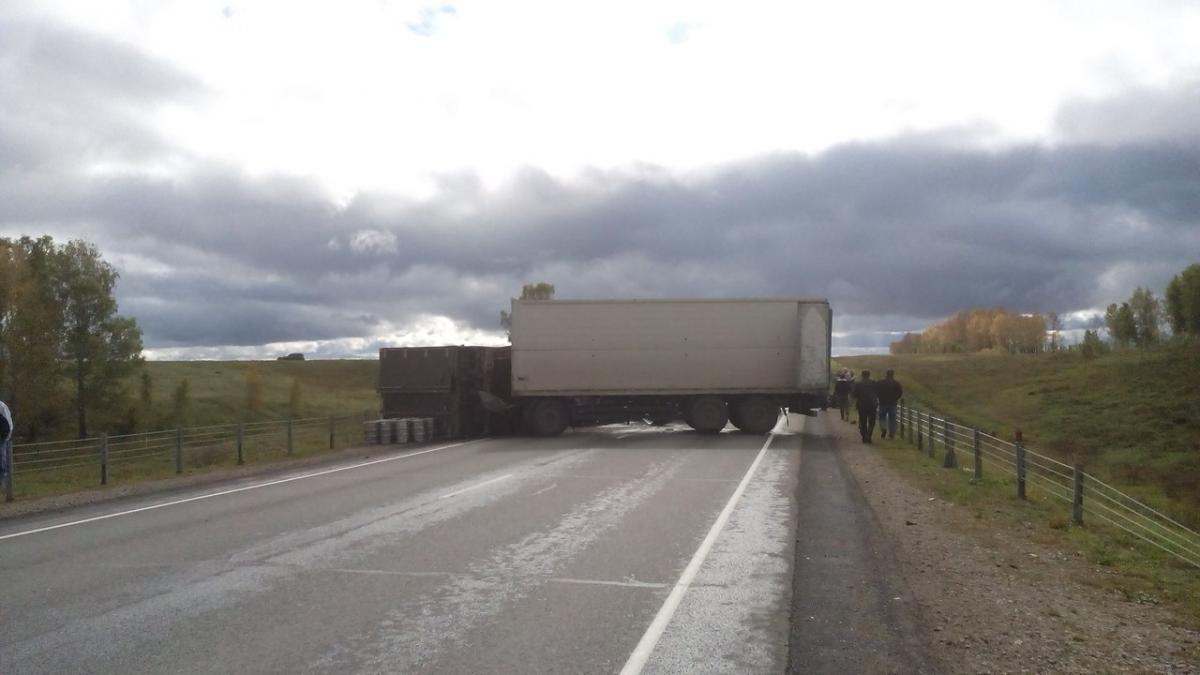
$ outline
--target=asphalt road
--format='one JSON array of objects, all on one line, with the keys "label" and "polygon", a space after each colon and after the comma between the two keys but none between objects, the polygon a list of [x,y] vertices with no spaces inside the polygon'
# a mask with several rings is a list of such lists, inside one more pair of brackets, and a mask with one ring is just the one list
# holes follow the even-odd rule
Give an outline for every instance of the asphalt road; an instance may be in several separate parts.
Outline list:
[{"label": "asphalt road", "polygon": [[[837,588],[886,573],[869,519],[842,513],[861,508],[818,421],[793,416],[769,437],[727,433],[707,437],[680,427],[617,426],[569,433],[556,439],[491,439],[447,446],[431,445],[340,464],[0,523],[0,673],[404,672],[423,673],[721,673],[838,672],[919,667],[923,662],[911,655],[911,620],[894,608],[891,585],[864,583],[843,594]],[[820,546],[836,546],[833,558],[820,557]]]}]

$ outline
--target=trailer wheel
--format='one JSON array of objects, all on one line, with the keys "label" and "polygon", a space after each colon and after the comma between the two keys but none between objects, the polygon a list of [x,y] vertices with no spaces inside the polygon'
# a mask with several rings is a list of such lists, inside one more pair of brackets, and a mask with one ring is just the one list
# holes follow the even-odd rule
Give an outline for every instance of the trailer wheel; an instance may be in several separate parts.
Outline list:
[{"label": "trailer wheel", "polygon": [[569,424],[569,415],[566,405],[561,401],[549,399],[540,401],[534,404],[528,415],[528,424],[531,431],[538,436],[550,437],[557,436],[563,433]]},{"label": "trailer wheel", "polygon": [[749,396],[737,402],[735,409],[734,422],[737,427],[744,432],[752,434],[762,434],[770,432],[777,423],[780,411],[780,407],[764,396]]},{"label": "trailer wheel", "polygon": [[687,421],[692,428],[702,433],[718,433],[724,428],[729,419],[729,412],[725,401],[715,396],[703,396],[694,400],[690,406],[687,417]]}]

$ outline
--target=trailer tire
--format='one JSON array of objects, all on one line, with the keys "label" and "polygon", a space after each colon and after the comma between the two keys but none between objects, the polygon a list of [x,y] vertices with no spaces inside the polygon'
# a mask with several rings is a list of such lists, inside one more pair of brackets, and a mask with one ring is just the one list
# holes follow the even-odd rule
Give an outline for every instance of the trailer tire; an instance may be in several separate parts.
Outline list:
[{"label": "trailer tire", "polygon": [[762,434],[770,432],[775,426],[778,421],[780,407],[764,396],[749,396],[737,402],[735,408],[734,423],[741,431],[752,434]]},{"label": "trailer tire", "polygon": [[527,422],[530,431],[537,436],[550,437],[561,435],[569,425],[570,420],[567,406],[560,400],[547,399],[536,402],[529,411]]},{"label": "trailer tire", "polygon": [[693,401],[689,407],[687,421],[692,428],[702,433],[719,433],[729,421],[729,413],[727,403],[722,399],[715,396],[701,396]]}]

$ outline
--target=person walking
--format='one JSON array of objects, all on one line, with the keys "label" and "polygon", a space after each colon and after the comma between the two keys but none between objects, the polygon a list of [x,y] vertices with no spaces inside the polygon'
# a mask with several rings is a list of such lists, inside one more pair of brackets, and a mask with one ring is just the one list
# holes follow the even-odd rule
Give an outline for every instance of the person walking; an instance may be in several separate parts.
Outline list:
[{"label": "person walking", "polygon": [[845,421],[849,420],[849,399],[853,384],[849,371],[844,369],[839,372],[833,391],[833,401],[834,405],[839,411],[841,420]]},{"label": "person walking", "polygon": [[890,437],[894,438],[897,430],[897,404],[903,394],[903,389],[900,383],[894,379],[894,370],[888,369],[883,380],[878,381],[876,388],[878,403],[878,421],[881,431],[881,438]]},{"label": "person walking", "polygon": [[864,443],[871,444],[875,426],[878,403],[877,383],[871,379],[870,370],[862,370],[861,375],[861,380],[854,386],[853,391],[859,418],[859,429]]}]

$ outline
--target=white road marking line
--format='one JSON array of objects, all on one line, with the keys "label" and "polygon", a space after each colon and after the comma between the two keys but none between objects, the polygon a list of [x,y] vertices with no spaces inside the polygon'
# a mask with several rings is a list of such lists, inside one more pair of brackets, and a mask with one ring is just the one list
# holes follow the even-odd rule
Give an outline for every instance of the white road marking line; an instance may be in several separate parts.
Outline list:
[{"label": "white road marking line", "polygon": [[510,473],[502,476],[484,481],[456,491],[446,494],[440,496],[439,499],[444,499],[456,496],[471,491],[489,484],[510,478],[514,475]]},{"label": "white road marking line", "polygon": [[0,540],[8,539],[117,517],[221,496],[335,473],[387,462],[405,459],[442,450],[463,446],[478,441],[466,441],[410,453],[301,475],[197,496],[84,519],[4,535],[0,535]]},{"label": "white road marking line", "polygon": [[316,571],[343,573],[370,575],[398,576],[413,577],[446,577],[453,576],[448,572],[413,572],[367,569],[339,568],[324,568]]},{"label": "white road marking line", "polygon": [[648,628],[631,654],[620,672],[621,675],[640,675],[654,649],[720,533],[727,522],[775,436],[772,432],[699,547]]},{"label": "white road marking line", "polygon": [[589,585],[603,585],[636,588],[664,588],[668,585],[664,583],[631,581],[594,580],[586,579],[564,578],[552,578],[548,581],[559,583]]},{"label": "white road marking line", "polygon": [[557,487],[557,482],[547,487],[537,491],[531,494],[531,496],[536,496],[542,494],[551,490]]}]

